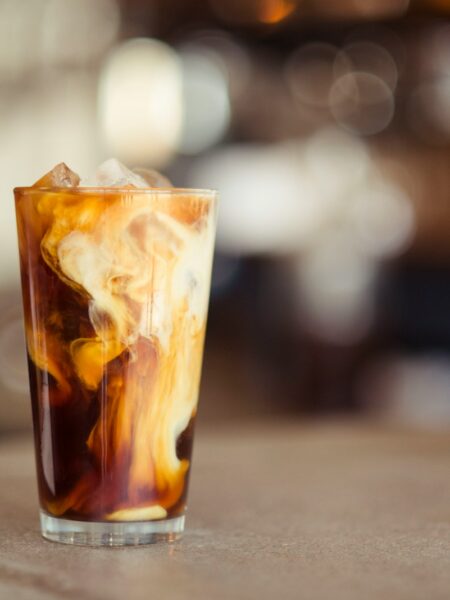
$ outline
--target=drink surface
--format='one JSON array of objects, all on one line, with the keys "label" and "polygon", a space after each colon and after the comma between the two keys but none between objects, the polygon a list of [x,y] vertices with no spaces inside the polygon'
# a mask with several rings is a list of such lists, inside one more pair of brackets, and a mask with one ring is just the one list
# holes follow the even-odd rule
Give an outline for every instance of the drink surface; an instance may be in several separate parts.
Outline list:
[{"label": "drink surface", "polygon": [[82,520],[117,521],[160,519],[182,514],[185,504],[205,331],[215,227],[215,199],[213,193],[176,190],[92,190],[77,188],[50,190],[23,187],[15,192],[24,300],[26,339],[28,349],[39,488],[42,508],[51,515]]}]

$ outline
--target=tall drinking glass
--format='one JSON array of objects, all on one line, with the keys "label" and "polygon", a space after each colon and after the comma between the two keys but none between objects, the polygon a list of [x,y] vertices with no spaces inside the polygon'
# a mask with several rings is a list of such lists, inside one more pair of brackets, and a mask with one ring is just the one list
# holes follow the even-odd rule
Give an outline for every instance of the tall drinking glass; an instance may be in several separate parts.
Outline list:
[{"label": "tall drinking glass", "polygon": [[205,331],[216,220],[216,194],[212,191],[175,189],[43,188],[16,188],[15,192],[25,323],[33,415],[42,535],[53,541],[93,545],[127,545],[174,539],[183,531],[185,509]]}]

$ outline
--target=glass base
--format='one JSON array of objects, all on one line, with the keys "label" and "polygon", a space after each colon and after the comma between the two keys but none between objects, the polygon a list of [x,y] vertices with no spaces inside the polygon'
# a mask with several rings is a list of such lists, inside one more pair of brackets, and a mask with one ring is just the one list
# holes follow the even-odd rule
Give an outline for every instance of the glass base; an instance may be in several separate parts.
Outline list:
[{"label": "glass base", "polygon": [[99,522],[77,521],[53,517],[42,511],[40,513],[41,531],[44,538],[51,541],[69,544],[93,546],[125,546],[150,544],[158,542],[172,542],[180,538],[184,528],[185,516],[157,521],[115,522]]}]

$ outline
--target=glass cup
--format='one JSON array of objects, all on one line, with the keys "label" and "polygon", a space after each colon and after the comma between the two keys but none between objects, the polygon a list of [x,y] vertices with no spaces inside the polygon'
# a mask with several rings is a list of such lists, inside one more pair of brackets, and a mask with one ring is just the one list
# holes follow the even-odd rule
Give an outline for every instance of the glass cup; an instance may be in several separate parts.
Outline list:
[{"label": "glass cup", "polygon": [[185,509],[206,323],[215,232],[217,195],[213,191],[179,189],[45,188],[15,188],[24,311],[34,429],[42,534],[47,539],[67,543],[94,545],[131,545],[174,540],[184,529]]}]

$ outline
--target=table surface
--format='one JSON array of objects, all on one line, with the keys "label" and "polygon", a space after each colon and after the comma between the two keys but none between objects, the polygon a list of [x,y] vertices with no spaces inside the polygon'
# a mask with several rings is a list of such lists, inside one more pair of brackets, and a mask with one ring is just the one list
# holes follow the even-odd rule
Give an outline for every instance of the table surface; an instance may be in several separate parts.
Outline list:
[{"label": "table surface", "polygon": [[418,599],[447,600],[450,596],[450,435],[443,433],[400,431],[360,423],[304,424],[294,422],[222,428],[197,432],[187,529],[181,542],[132,548],[86,548],[56,544],[41,539],[38,529],[32,444],[27,440],[6,439],[0,442],[0,598],[17,600],[66,599],[104,600],[192,599],[263,599],[277,596],[284,599]]}]

